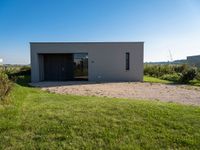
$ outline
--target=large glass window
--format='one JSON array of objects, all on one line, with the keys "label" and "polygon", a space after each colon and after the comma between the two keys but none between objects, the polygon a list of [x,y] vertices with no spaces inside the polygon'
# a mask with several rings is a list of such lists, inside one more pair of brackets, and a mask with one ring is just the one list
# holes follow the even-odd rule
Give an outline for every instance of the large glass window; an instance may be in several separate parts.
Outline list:
[{"label": "large glass window", "polygon": [[88,54],[86,53],[75,53],[74,55],[73,53],[74,61],[74,79],[77,80],[88,80]]}]

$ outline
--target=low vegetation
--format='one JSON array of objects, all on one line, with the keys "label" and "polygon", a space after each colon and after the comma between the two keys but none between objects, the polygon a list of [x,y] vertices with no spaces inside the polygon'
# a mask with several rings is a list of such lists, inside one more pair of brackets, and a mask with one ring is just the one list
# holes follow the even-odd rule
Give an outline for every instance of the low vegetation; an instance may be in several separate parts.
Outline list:
[{"label": "low vegetation", "polygon": [[1,72],[0,73],[0,102],[3,102],[1,101],[5,102],[6,98],[10,92],[12,87],[12,83],[8,78],[8,77],[5,73]]},{"label": "low vegetation", "polygon": [[187,65],[155,65],[145,64],[144,69],[144,74],[147,76],[157,78],[164,80],[167,80],[176,83],[191,84],[195,81],[200,83],[200,71],[198,68]]},{"label": "low vegetation", "polygon": [[20,81],[26,79],[26,85],[30,80],[30,67],[26,66],[12,66],[6,67],[0,66],[0,102],[8,102],[7,99],[8,101],[7,97],[11,91],[13,85],[13,81],[14,82],[20,83]]},{"label": "low vegetation", "polygon": [[167,80],[156,78],[157,77],[144,76],[144,80],[143,78],[144,82],[157,83],[169,84],[174,83],[174,82]]}]

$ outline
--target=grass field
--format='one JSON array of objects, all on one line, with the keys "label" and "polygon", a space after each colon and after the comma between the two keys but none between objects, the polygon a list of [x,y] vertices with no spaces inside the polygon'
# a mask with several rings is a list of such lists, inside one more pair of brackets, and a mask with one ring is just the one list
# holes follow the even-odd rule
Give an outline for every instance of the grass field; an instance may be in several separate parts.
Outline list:
[{"label": "grass field", "polygon": [[[177,83],[172,81],[164,80],[157,78],[148,76],[144,76],[144,82],[155,83],[170,84],[177,84]],[[200,81],[199,80],[195,80],[195,79],[191,81],[187,84],[185,85],[191,86],[189,85],[196,86],[200,86]]]},{"label": "grass field", "polygon": [[189,82],[191,83],[189,84],[196,86],[200,86],[200,81],[198,80],[193,80]]},{"label": "grass field", "polygon": [[163,103],[155,101],[150,102],[148,101],[113,99],[109,98],[87,97],[54,94],[42,91],[36,88],[25,87],[16,84],[9,98],[10,102],[6,105],[0,105],[0,149],[101,149],[177,149],[200,149],[200,107],[179,105],[171,103]]},{"label": "grass field", "polygon": [[174,82],[166,80],[164,80],[157,78],[148,76],[144,76],[144,80],[143,78],[144,82],[157,83],[170,84],[174,83]]}]

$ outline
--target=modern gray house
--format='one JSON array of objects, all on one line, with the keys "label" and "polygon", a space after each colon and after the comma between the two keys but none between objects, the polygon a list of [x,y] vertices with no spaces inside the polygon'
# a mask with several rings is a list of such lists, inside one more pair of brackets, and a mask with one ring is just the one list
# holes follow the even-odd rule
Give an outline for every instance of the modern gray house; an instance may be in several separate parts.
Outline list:
[{"label": "modern gray house", "polygon": [[65,42],[30,42],[31,58],[31,78],[32,82],[49,81],[70,81],[77,80],[100,81],[106,82],[121,81],[143,81],[143,56],[144,42]]}]

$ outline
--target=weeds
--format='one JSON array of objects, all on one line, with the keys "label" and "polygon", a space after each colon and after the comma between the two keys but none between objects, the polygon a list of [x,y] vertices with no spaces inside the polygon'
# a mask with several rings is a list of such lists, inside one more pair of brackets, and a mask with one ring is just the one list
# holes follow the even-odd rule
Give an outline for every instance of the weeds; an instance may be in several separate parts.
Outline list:
[{"label": "weeds", "polygon": [[8,76],[4,73],[1,72],[0,75],[0,101],[5,101],[6,100],[6,96],[10,93],[12,87],[12,83],[8,78]]}]

